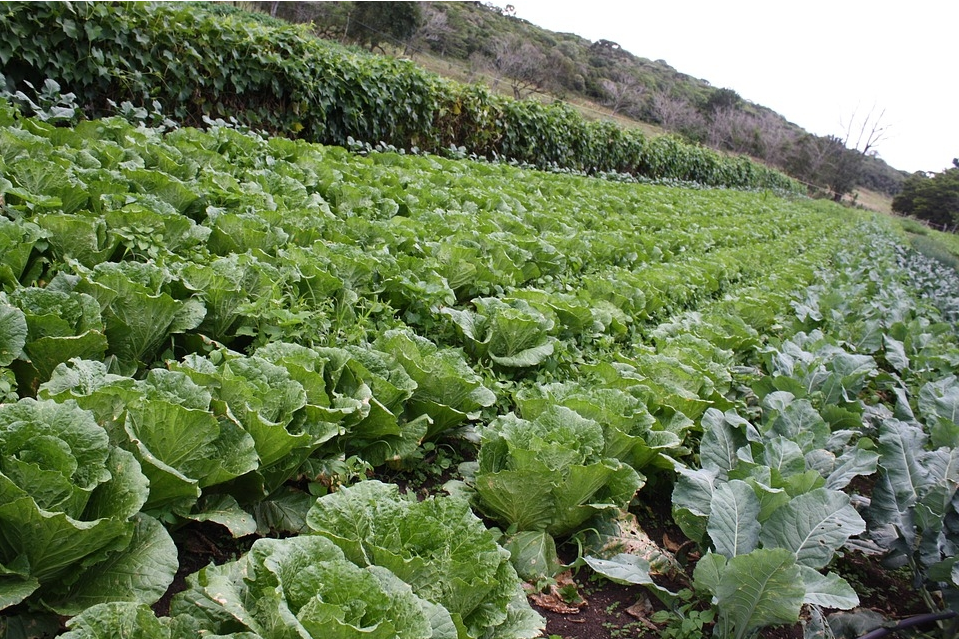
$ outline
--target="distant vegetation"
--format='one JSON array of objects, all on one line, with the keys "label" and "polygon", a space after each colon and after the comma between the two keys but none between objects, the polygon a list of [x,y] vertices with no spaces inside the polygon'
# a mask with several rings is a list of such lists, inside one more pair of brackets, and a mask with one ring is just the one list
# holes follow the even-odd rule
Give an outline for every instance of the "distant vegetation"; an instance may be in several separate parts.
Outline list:
[{"label": "distant vegetation", "polygon": [[[743,157],[731,157],[674,136],[650,138],[638,129],[625,129],[609,121],[588,121],[566,103],[513,99],[495,94],[484,86],[448,81],[407,61],[368,54],[314,37],[304,28],[269,19],[256,19],[227,5],[166,3],[90,4],[10,2],[0,5],[0,80],[19,101],[56,101],[45,87],[60,86],[74,95],[88,117],[115,112],[116,103],[153,110],[153,117],[172,116],[183,124],[202,124],[220,118],[291,137],[360,149],[376,146],[512,161],[545,169],[697,183],[706,186],[801,191],[804,187],[780,172]],[[358,33],[355,40],[375,49],[375,39]],[[390,24],[404,24],[398,17]]]},{"label": "distant vegetation", "polygon": [[893,199],[892,206],[894,211],[923,220],[940,229],[955,231],[959,225],[959,159],[953,159],[953,167],[937,174],[918,172],[906,179],[901,192]]},{"label": "distant vegetation", "polygon": [[315,33],[323,37],[380,49],[395,48],[412,57],[424,52],[466,65],[475,80],[488,78],[493,88],[508,88],[516,99],[536,93],[568,99],[584,99],[602,105],[615,114],[657,125],[688,140],[736,154],[746,154],[783,171],[837,199],[859,186],[890,195],[897,194],[906,175],[859,146],[847,136],[814,136],[767,108],[742,99],[734,89],[712,87],[708,81],[681,73],[662,60],[652,61],[629,53],[618,44],[607,40],[592,42],[573,34],[550,32],[493,5],[476,2],[357,2],[245,2],[277,17],[297,22],[312,22]]}]

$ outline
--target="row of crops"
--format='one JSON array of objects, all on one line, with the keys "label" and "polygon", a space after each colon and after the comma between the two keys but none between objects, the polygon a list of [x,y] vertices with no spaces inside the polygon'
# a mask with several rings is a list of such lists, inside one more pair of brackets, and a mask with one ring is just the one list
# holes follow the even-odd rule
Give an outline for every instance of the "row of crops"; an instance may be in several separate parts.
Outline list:
[{"label": "row of crops", "polygon": [[290,25],[220,3],[114,2],[3,2],[0,11],[0,89],[23,93],[31,99],[59,101],[41,88],[49,80],[68,88],[89,115],[112,113],[109,103],[158,104],[179,121],[200,124],[207,118],[237,119],[245,124],[312,141],[345,146],[356,140],[443,153],[507,159],[540,167],[594,173],[609,172],[742,188],[805,192],[801,183],[746,157],[731,157],[673,136],[649,138],[638,129],[624,129],[611,122],[589,121],[564,102],[545,104],[536,99],[514,100],[496,95],[483,86],[449,81],[406,61],[368,54],[314,37],[306,25]]},{"label": "row of crops", "polygon": [[[135,627],[139,637],[540,637],[544,622],[528,603],[521,583],[544,585],[561,569],[555,546],[573,538],[582,548],[580,570],[647,587],[668,609],[686,601],[657,576],[688,581],[701,604],[715,609],[714,637],[749,637],[765,626],[803,620],[811,636],[844,636],[836,610],[857,609],[857,592],[832,566],[839,554],[857,552],[910,569],[932,613],[956,610],[959,455],[959,346],[956,333],[959,287],[955,274],[905,249],[889,225],[831,205],[728,190],[681,190],[519,170],[503,165],[388,153],[354,156],[342,149],[260,136],[229,127],[150,129],[116,117],[56,128],[0,103],[0,391],[0,628],[5,636],[109,637]],[[188,576],[163,617],[149,609],[167,592],[184,558],[170,534],[190,522],[213,522],[239,538],[258,538],[248,553]],[[453,482],[422,501],[387,482],[360,479],[415,465],[428,450],[452,441],[474,452]],[[630,505],[671,493],[673,518],[701,555],[693,568],[659,547],[641,554],[623,552],[640,532]]]}]

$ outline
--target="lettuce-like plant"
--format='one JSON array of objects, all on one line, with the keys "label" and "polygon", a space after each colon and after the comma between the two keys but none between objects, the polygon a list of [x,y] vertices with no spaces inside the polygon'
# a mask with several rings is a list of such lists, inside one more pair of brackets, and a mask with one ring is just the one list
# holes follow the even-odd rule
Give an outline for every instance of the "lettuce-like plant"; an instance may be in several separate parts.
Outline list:
[{"label": "lettuce-like plant", "polygon": [[30,606],[50,609],[62,614],[75,614],[93,604],[112,601],[136,601],[152,604],[162,596],[177,570],[176,549],[166,530],[155,520],[138,512],[149,497],[148,482],[133,454],[111,444],[107,432],[96,423],[92,414],[79,408],[75,402],[58,403],[25,399],[0,406],[0,531],[0,610],[25,601]]},{"label": "lettuce-like plant", "polygon": [[451,349],[441,349],[428,340],[409,331],[390,330],[376,340],[376,347],[391,354],[403,367],[408,375],[417,383],[416,389],[407,404],[407,413],[415,416],[427,414],[432,420],[426,435],[427,439],[434,438],[446,430],[458,426],[477,414],[481,409],[492,405],[496,400],[495,394],[483,385],[481,377],[469,367],[460,351]]},{"label": "lettuce-like plant", "polygon": [[519,580],[509,561],[509,553],[496,544],[492,535],[471,511],[466,500],[454,497],[434,497],[421,502],[410,495],[401,495],[397,486],[374,481],[365,481],[317,500],[307,517],[307,524],[315,533],[332,540],[350,560],[361,566],[383,566],[410,585],[417,595],[448,610],[456,626],[458,639],[477,638],[523,639],[539,636],[543,621],[530,607],[521,589]]},{"label": "lettuce-like plant", "polygon": [[515,526],[522,531],[543,531],[555,537],[569,535],[594,515],[604,511],[619,512],[627,507],[634,494],[643,484],[644,478],[631,467],[605,454],[606,445],[602,428],[594,421],[582,417],[568,407],[552,406],[530,421],[511,414],[500,417],[484,430],[475,479],[478,507],[488,515],[508,526]]},{"label": "lettuce-like plant", "polygon": [[364,637],[371,639],[456,639],[456,629],[448,611],[417,597],[410,587],[387,569],[379,566],[360,567],[348,560],[336,544],[321,536],[302,535],[281,540],[262,539],[255,542],[249,553],[237,560],[220,566],[211,565],[188,577],[188,589],[174,597],[170,611],[176,618],[192,617],[201,631],[216,635],[337,639]]},{"label": "lettuce-like plant", "polygon": [[28,329],[28,334],[24,348],[26,359],[22,366],[25,370],[21,377],[30,385],[48,380],[57,365],[74,357],[85,359],[103,359],[108,346],[100,313],[100,307],[94,298],[82,293],[61,291],[51,287],[43,288],[30,287],[17,289],[9,297],[24,313]]},{"label": "lettuce-like plant", "polygon": [[477,312],[447,308],[440,309],[441,314],[449,316],[464,340],[465,349],[476,359],[490,361],[499,366],[507,368],[521,368],[537,366],[553,355],[555,339],[548,334],[554,328],[554,322],[523,300],[516,299],[505,302],[497,298],[478,298],[473,300]]},{"label": "lettuce-like plant", "polygon": [[92,412],[114,441],[135,455],[150,483],[150,495],[143,510],[159,517],[171,512],[186,516],[196,504],[202,489],[230,481],[260,467],[253,438],[234,420],[225,415],[215,415],[211,409],[212,394],[183,372],[154,369],[142,380],[109,374],[103,362],[72,360],[56,368],[50,381],[40,388],[41,396],[62,402],[71,399]]}]

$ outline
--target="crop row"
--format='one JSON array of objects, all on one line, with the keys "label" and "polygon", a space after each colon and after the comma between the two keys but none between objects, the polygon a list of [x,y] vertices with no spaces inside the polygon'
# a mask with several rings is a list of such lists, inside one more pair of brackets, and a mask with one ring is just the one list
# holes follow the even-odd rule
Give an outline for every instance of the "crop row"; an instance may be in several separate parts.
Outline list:
[{"label": "crop row", "polygon": [[564,103],[545,105],[535,100],[515,101],[497,96],[482,87],[452,83],[415,67],[412,63],[361,54],[312,37],[304,27],[267,25],[238,13],[228,18],[210,13],[199,4],[131,3],[8,3],[0,10],[0,78],[10,91],[26,91],[53,79],[76,96],[79,103],[103,115],[110,99],[149,108],[156,100],[181,121],[200,125],[205,117],[234,118],[249,125],[328,144],[346,145],[354,140],[439,152],[461,149],[466,153],[588,173],[610,172],[745,188],[801,192],[802,186],[782,174],[745,158],[735,158],[667,136],[650,140],[637,130],[626,130],[608,122],[589,122]]},{"label": "crop row", "polygon": [[[554,543],[620,518],[644,483],[676,484],[675,519],[707,555],[694,581],[719,601],[720,631],[745,635],[764,623],[790,621],[795,607],[766,619],[736,616],[740,601],[723,597],[751,557],[795,588],[807,584],[798,601],[837,609],[853,602],[840,577],[819,572],[858,528],[850,523],[808,561],[784,530],[817,499],[838,503],[849,480],[877,459],[861,434],[874,410],[857,403],[868,394],[891,396],[854,349],[847,356],[801,336],[816,328],[833,330],[859,293],[807,287],[861,231],[859,218],[827,205],[730,191],[687,191],[520,170],[503,165],[394,154],[351,155],[340,149],[246,133],[230,128],[155,130],[114,118],[56,127],[0,108],[0,281],[3,285],[0,342],[7,403],[0,407],[2,471],[0,619],[8,633],[36,634],[47,610],[75,616],[73,637],[87,637],[131,617],[160,638],[195,633],[329,632],[328,619],[343,621],[343,635],[375,626],[383,636],[534,637],[542,624],[519,593],[518,578],[548,580],[559,567]],[[350,481],[349,467],[401,467],[423,455],[423,445],[465,434],[480,445],[460,484],[418,506],[392,488],[365,481],[317,499],[299,489]],[[145,608],[165,592],[178,566],[167,529],[192,520],[218,522],[237,536],[299,533],[284,541],[264,540],[235,562],[194,575],[162,620]],[[946,371],[953,336],[907,342],[913,324],[888,322],[888,339],[867,331],[871,317],[849,323],[885,369],[897,362],[897,339],[913,371]],[[749,530],[731,547],[721,504],[749,499],[746,485],[766,509]],[[599,554],[589,560],[596,570],[650,583],[648,565]],[[803,351],[810,379],[784,374],[787,358]],[[896,311],[944,336],[913,301]],[[498,545],[467,503],[509,532]],[[332,574],[350,588],[307,597]],[[942,284],[915,274],[902,290]],[[365,592],[363,609],[336,606]],[[876,274],[871,288],[895,299]],[[949,314],[950,288],[935,297]],[[774,453],[788,466],[772,471]],[[48,552],[54,536],[64,551]],[[942,383],[924,372],[921,383]]]}]

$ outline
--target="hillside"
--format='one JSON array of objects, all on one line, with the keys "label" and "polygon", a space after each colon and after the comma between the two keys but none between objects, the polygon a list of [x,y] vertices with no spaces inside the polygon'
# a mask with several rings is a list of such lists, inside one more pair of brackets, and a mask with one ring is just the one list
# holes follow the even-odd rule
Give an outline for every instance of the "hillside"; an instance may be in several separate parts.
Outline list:
[{"label": "hillside", "polygon": [[714,87],[705,79],[695,78],[673,68],[664,60],[648,60],[623,49],[616,43],[604,40],[591,42],[574,34],[550,32],[491,4],[475,2],[417,2],[419,16],[415,26],[403,33],[390,29],[388,19],[376,16],[384,5],[404,3],[378,3],[324,2],[244,3],[289,20],[313,23],[316,34],[411,58],[431,70],[465,82],[480,81],[518,98],[536,94],[544,99],[562,99],[579,106],[589,116],[650,125],[727,152],[752,156],[805,182],[830,191],[847,193],[857,186],[890,196],[896,193],[907,174],[893,168],[880,159],[846,151],[838,139],[812,135],[770,109],[742,99],[733,88]]}]

